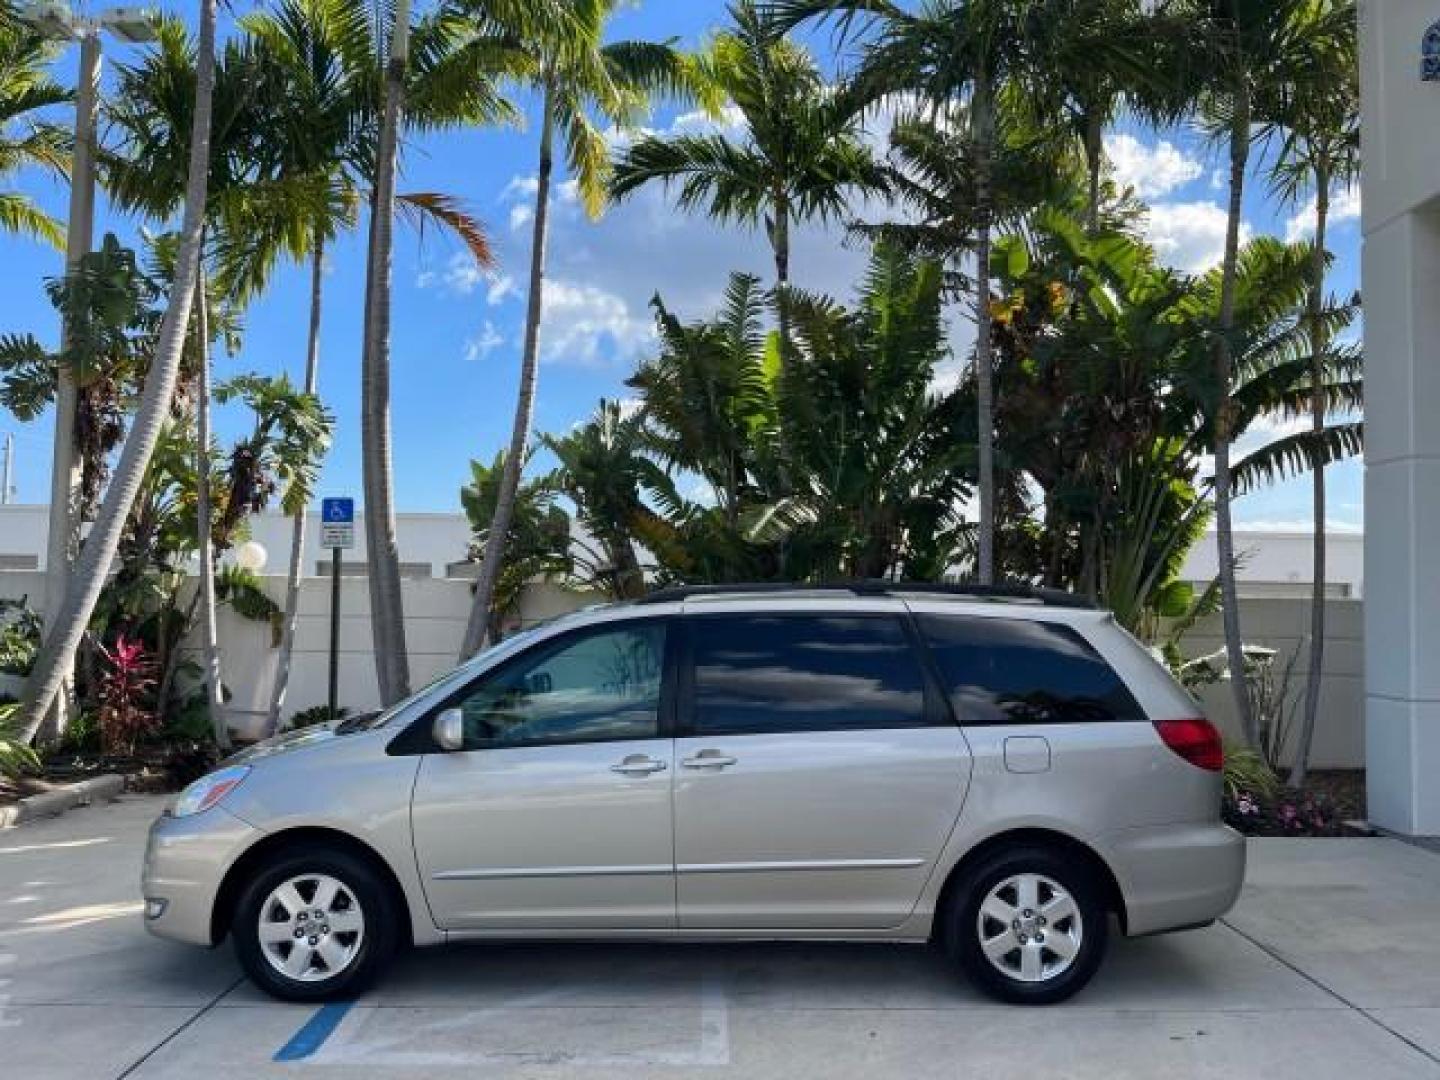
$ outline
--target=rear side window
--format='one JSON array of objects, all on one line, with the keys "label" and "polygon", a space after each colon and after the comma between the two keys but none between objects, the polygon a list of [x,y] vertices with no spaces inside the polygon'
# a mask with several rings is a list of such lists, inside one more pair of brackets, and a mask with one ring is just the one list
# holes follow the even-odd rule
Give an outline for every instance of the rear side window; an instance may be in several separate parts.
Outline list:
[{"label": "rear side window", "polygon": [[902,623],[892,617],[725,615],[693,618],[687,621],[693,655],[693,730],[695,734],[729,734],[914,727],[927,724],[923,671]]},{"label": "rear side window", "polygon": [[924,615],[917,619],[962,725],[1084,723],[1147,720],[1141,708],[1109,664],[1071,627],[1040,621]]}]

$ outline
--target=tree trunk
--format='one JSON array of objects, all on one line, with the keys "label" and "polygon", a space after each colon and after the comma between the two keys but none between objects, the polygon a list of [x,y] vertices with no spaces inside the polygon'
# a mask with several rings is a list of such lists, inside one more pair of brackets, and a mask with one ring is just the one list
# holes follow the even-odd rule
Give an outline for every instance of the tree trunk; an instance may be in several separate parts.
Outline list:
[{"label": "tree trunk", "polygon": [[993,377],[990,302],[989,294],[991,233],[991,156],[994,124],[990,89],[983,75],[978,79],[972,108],[975,127],[976,239],[975,306],[976,343],[975,348],[978,429],[977,441],[979,509],[978,558],[978,578],[981,585],[993,585],[995,577],[995,480],[993,429]]},{"label": "tree trunk", "polygon": [[485,646],[489,637],[489,612],[505,555],[505,547],[528,445],[537,379],[550,187],[553,168],[554,108],[552,92],[547,88],[544,97],[535,214],[532,229],[532,244],[523,357],[511,439],[504,464],[495,512],[489,526],[473,603],[459,657],[462,662]]},{"label": "tree trunk", "polygon": [[31,740],[60,689],[105,584],[123,531],[143,479],[162,427],[168,418],[189,319],[200,255],[207,190],[214,69],[215,0],[200,0],[195,109],[193,113],[181,238],[174,278],[155,351],[134,418],[95,522],[81,552],[65,595],[51,623],[27,686],[19,718],[22,741]]},{"label": "tree trunk", "polygon": [[208,314],[206,300],[206,279],[202,259],[196,273],[194,318],[198,360],[196,457],[198,574],[206,696],[215,742],[222,748],[228,748],[229,740],[225,714],[220,654],[218,639],[215,588],[215,555],[213,541],[213,517],[211,499],[211,395]]},{"label": "tree trunk", "polygon": [[[1313,499],[1313,570],[1309,662],[1301,726],[1289,780],[1292,786],[1299,787],[1305,783],[1318,713],[1323,674],[1327,598],[1326,535],[1326,487],[1323,467],[1317,463],[1312,473]],[[1308,314],[1311,324],[1311,342],[1312,430],[1319,433],[1325,428],[1326,410],[1324,391],[1326,369],[1325,356],[1328,344],[1324,322],[1325,248],[1329,206],[1329,170],[1322,162],[1315,169],[1316,197],[1316,224]]]},{"label": "tree trunk", "polygon": [[[50,626],[68,587],[69,570],[79,548],[82,501],[82,459],[75,442],[80,395],[69,363],[61,363],[57,372],[51,487],[45,573],[45,627]],[[66,250],[66,275],[74,275],[93,244],[95,180],[96,107],[101,69],[101,44],[98,32],[82,38],[76,93],[75,141],[72,159]],[[48,713],[42,741],[58,740],[67,728],[72,713],[74,686],[73,671],[66,671],[62,689]],[[74,335],[73,319],[67,315],[62,322],[62,350],[68,354]]]},{"label": "tree trunk", "polygon": [[1098,233],[1100,224],[1101,178],[1104,157],[1103,144],[1103,118],[1097,110],[1086,115],[1085,126],[1084,151],[1088,176],[1088,187],[1086,225],[1088,232],[1093,235]]},{"label": "tree trunk", "polygon": [[772,226],[770,231],[776,271],[776,309],[778,330],[780,337],[782,363],[788,350],[790,338],[790,309],[788,291],[790,276],[789,272],[790,250],[790,212],[788,201],[782,193],[774,197],[774,212]]},{"label": "tree trunk", "polygon": [[1230,137],[1230,182],[1229,205],[1222,274],[1218,333],[1214,353],[1219,398],[1215,420],[1215,497],[1218,570],[1223,607],[1222,612],[1232,693],[1242,732],[1251,748],[1259,745],[1258,718],[1253,715],[1247,690],[1235,571],[1235,557],[1231,510],[1231,483],[1230,470],[1232,357],[1230,335],[1233,327],[1243,189],[1250,144],[1249,101],[1241,91]]},{"label": "tree trunk", "polygon": [[386,707],[409,695],[409,674],[393,502],[390,411],[390,322],[393,224],[399,128],[401,123],[408,42],[409,0],[397,0],[386,76],[384,109],[381,122],[370,226],[362,380],[362,451],[365,529],[373,643],[379,696]]},{"label": "tree trunk", "polygon": [[[302,504],[292,518],[292,534],[280,651],[266,726],[267,735],[279,730],[291,669],[303,572],[304,544],[308,507]],[[305,393],[313,395],[317,393],[319,353],[323,290],[324,235],[318,227],[312,243],[311,264],[311,295],[304,386]]]}]

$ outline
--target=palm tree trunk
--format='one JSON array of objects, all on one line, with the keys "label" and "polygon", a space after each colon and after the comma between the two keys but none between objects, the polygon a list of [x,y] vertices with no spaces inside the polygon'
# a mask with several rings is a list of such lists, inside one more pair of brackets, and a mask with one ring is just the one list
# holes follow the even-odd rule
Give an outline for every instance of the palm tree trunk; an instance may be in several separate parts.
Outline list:
[{"label": "palm tree trunk", "polygon": [[774,199],[774,212],[771,237],[776,273],[776,305],[778,329],[780,336],[782,361],[789,344],[789,305],[788,290],[790,278],[789,268],[790,254],[790,211],[787,199],[782,194]]},{"label": "palm tree trunk", "polygon": [[1233,329],[1240,226],[1244,182],[1250,147],[1249,100],[1241,91],[1230,139],[1230,187],[1215,362],[1219,399],[1215,420],[1215,499],[1218,566],[1227,657],[1232,693],[1238,720],[1247,743],[1253,748],[1259,745],[1258,719],[1252,714],[1247,688],[1235,573],[1236,566],[1231,509],[1230,444],[1232,363],[1230,334]]},{"label": "palm tree trunk", "polygon": [[225,717],[215,591],[215,555],[213,541],[211,451],[211,398],[208,314],[206,300],[206,278],[202,261],[196,271],[195,335],[198,357],[196,463],[198,555],[198,577],[206,696],[215,743],[224,749],[229,746],[228,730]]},{"label": "palm tree trunk", "polygon": [[31,740],[60,689],[109,574],[125,524],[142,483],[158,436],[169,414],[188,325],[201,252],[201,235],[206,204],[214,75],[215,0],[200,0],[195,108],[193,114],[182,227],[174,282],[135,416],[92,530],[85,542],[64,597],[51,623],[27,686],[19,720],[22,741]]},{"label": "palm tree trunk", "polygon": [[408,45],[409,0],[397,0],[386,77],[384,109],[381,122],[370,227],[362,383],[362,451],[365,527],[373,644],[379,693],[382,703],[388,706],[409,694],[409,672],[394,514],[390,413],[390,322],[393,224],[398,143]]},{"label": "palm tree trunk", "polygon": [[[1323,675],[1326,613],[1326,487],[1323,467],[1317,463],[1312,473],[1313,499],[1313,545],[1312,594],[1309,663],[1301,726],[1289,779],[1291,786],[1300,787],[1305,783],[1317,719]],[[1323,315],[1326,253],[1325,248],[1329,206],[1329,172],[1323,161],[1315,169],[1316,195],[1316,224],[1308,314],[1311,324],[1311,344],[1312,430],[1318,434],[1325,428],[1326,406],[1324,391],[1326,369],[1325,354],[1328,345]]]},{"label": "palm tree trunk", "polygon": [[[308,507],[302,504],[293,516],[291,545],[280,651],[266,726],[267,735],[278,731],[288,689],[298,617],[298,609],[303,573],[304,544]],[[323,267],[325,242],[322,230],[317,227],[312,243],[311,264],[311,296],[304,387],[305,393],[313,395],[317,392],[320,335],[323,293]]]},{"label": "palm tree trunk", "polygon": [[975,197],[976,201],[975,344],[978,431],[977,436],[979,510],[978,559],[978,578],[981,585],[993,584],[995,576],[995,478],[993,428],[993,376],[989,287],[991,238],[991,157],[993,133],[992,98],[983,73],[977,80],[972,112],[976,128]]},{"label": "palm tree trunk", "polygon": [[520,381],[510,444],[505,459],[495,513],[489,526],[472,607],[459,656],[462,661],[481,650],[489,638],[489,614],[505,554],[505,546],[526,455],[537,380],[550,188],[553,169],[554,107],[552,91],[547,87],[542,103],[543,111],[535,212],[532,230],[532,243],[524,343]]},{"label": "palm tree trunk", "polygon": [[1103,165],[1103,117],[1097,110],[1086,115],[1084,147],[1088,177],[1086,228],[1092,235],[1098,233],[1100,221],[1100,200],[1101,176]]}]

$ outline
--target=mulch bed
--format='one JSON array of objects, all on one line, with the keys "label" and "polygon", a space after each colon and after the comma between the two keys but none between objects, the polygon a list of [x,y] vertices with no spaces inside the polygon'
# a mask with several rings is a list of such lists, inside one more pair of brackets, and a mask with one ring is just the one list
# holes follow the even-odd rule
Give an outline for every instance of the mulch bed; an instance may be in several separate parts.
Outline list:
[{"label": "mulch bed", "polygon": [[1360,820],[1366,818],[1365,770],[1320,770],[1310,772],[1304,792],[1322,797],[1335,808],[1337,815],[1347,820]]}]

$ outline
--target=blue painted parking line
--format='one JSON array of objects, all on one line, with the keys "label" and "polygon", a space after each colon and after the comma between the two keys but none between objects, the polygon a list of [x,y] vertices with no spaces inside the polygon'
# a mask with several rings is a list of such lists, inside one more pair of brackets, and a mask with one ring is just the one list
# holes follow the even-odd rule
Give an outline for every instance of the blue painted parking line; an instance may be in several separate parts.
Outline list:
[{"label": "blue painted parking line", "polygon": [[318,1009],[282,1048],[273,1056],[275,1061],[296,1061],[309,1057],[321,1047],[353,1006],[353,1002],[326,1004]]}]

